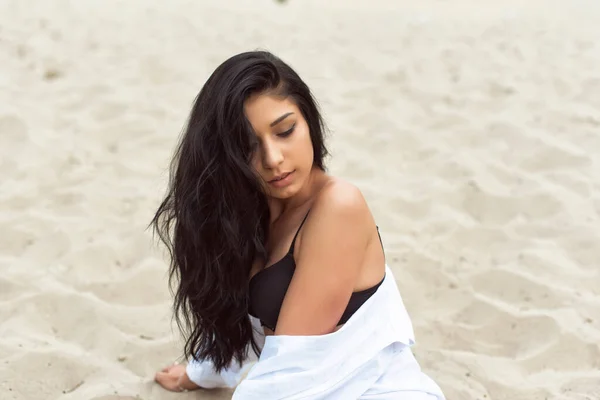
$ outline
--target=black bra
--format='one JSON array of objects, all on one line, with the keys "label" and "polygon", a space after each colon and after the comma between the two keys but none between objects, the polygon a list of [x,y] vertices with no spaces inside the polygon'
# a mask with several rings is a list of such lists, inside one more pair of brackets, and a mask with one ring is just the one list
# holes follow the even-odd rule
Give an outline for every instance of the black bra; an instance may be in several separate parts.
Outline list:
[{"label": "black bra", "polygon": [[[256,318],[260,319],[262,325],[274,331],[285,295],[290,284],[296,267],[293,255],[296,238],[306,219],[308,213],[304,218],[294,237],[288,253],[282,259],[270,266],[265,268],[254,275],[251,279],[249,285],[249,313]],[[352,293],[348,304],[338,324],[338,325],[346,323],[350,318],[377,290],[383,282],[383,278],[378,284],[370,288],[360,291]],[[377,226],[378,236],[379,231]]]}]

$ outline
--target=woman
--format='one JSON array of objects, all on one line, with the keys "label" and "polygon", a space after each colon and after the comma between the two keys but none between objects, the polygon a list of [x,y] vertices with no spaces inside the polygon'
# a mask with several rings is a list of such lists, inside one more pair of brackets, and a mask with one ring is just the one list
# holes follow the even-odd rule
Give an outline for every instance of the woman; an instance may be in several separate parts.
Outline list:
[{"label": "woman", "polygon": [[174,156],[169,191],[151,223],[172,254],[170,282],[176,281],[174,305],[177,321],[186,338],[184,354],[192,360],[187,366],[174,364],[157,373],[155,380],[164,388],[174,391],[237,386],[234,398],[360,398],[439,399],[444,398],[436,384],[421,373],[409,347],[412,343],[412,327],[385,259],[376,224],[360,189],[325,172],[324,124],[308,87],[290,67],[272,54],[258,51],[239,54],[225,61],[213,73],[197,96],[187,128]]}]

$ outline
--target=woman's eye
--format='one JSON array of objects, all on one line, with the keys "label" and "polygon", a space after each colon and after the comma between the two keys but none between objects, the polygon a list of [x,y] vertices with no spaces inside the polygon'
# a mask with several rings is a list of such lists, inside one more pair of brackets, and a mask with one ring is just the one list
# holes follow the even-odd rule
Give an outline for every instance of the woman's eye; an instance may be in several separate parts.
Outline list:
[{"label": "woman's eye", "polygon": [[290,135],[294,130],[295,128],[295,123],[290,129],[286,131],[279,134],[277,134],[277,136],[282,137],[286,137]]}]

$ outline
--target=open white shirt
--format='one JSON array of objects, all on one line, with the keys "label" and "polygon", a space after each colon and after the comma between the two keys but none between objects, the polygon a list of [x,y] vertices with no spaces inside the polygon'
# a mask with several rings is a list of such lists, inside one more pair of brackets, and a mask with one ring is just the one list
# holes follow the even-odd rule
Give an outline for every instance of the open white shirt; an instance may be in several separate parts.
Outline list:
[{"label": "open white shirt", "polygon": [[217,375],[209,361],[190,361],[186,372],[191,380],[204,388],[223,387],[236,387],[232,400],[327,399],[359,399],[444,400],[444,395],[436,383],[423,373],[410,348],[415,343],[412,324],[404,305],[391,269],[386,265],[386,275],[380,287],[352,316],[338,331],[324,335],[301,336],[279,335],[263,336],[259,320],[251,317],[258,338],[264,344],[259,358],[251,357],[240,367],[234,364]]}]

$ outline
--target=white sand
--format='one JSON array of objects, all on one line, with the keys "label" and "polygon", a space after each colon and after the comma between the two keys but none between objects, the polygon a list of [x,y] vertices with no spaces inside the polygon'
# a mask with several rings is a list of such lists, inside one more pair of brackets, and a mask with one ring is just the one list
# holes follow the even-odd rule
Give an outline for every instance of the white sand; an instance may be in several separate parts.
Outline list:
[{"label": "white sand", "polygon": [[436,1],[408,2],[372,0],[351,6],[340,0],[326,2],[293,0],[284,5],[266,0],[215,2],[201,1],[117,0],[0,0],[0,272],[0,399],[226,399],[229,392],[176,395],[165,393],[151,381],[154,371],[179,356],[178,332],[170,322],[170,297],[166,281],[166,266],[145,229],[165,189],[167,163],[194,97],[209,73],[229,55],[258,47],[270,49],[291,63],[315,91],[332,131],[332,172],[357,183],[368,198],[382,232],[388,256],[415,325],[418,342],[415,351],[425,370],[442,386],[449,399],[600,399],[600,81],[600,3],[535,1],[519,6],[517,2]]}]

